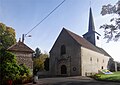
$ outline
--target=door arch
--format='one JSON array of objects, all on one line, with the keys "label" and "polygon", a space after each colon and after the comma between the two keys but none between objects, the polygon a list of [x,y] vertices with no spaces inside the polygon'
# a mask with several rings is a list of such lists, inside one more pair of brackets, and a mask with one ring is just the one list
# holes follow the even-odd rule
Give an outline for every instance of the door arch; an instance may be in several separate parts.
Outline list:
[{"label": "door arch", "polygon": [[67,74],[67,67],[64,65],[62,65],[61,68],[61,74]]}]

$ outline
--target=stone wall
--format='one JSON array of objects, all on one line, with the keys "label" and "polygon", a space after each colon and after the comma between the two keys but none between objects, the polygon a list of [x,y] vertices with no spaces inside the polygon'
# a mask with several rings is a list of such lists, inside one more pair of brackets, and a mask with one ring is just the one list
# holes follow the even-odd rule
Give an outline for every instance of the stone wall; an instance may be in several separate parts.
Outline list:
[{"label": "stone wall", "polygon": [[[61,75],[61,66],[64,65],[67,67],[67,76],[81,75],[79,74],[81,74],[80,69],[80,46],[69,34],[64,31],[62,32],[61,33],[55,43],[51,51],[50,52],[50,68],[51,74],[55,76],[56,75]],[[66,54],[62,55],[60,54],[61,52],[61,46],[64,45],[65,45],[66,49]]]},{"label": "stone wall", "polygon": [[22,52],[12,52],[17,56],[17,60],[18,64],[24,64],[29,68],[32,70],[33,68],[32,53]]},{"label": "stone wall", "polygon": [[83,47],[81,47],[81,57],[82,71],[82,76],[85,76],[90,75],[96,73],[98,73],[98,70],[103,69],[107,69],[108,61],[109,61],[109,57],[108,57],[103,54],[93,51]]}]

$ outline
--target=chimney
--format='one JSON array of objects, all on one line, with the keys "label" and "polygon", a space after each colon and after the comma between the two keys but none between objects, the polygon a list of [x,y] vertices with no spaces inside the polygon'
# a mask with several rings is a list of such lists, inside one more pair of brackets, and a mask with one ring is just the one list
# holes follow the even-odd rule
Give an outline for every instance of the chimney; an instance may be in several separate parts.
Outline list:
[{"label": "chimney", "polygon": [[22,41],[24,44],[24,39],[25,35],[23,33],[22,35]]}]

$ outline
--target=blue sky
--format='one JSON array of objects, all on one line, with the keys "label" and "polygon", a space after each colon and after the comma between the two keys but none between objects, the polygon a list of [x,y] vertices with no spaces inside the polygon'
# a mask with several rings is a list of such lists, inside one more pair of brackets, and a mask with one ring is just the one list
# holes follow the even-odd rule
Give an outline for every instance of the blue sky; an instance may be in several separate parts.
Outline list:
[{"label": "blue sky", "polygon": [[[33,49],[34,49],[37,47],[39,47],[42,51],[46,51],[49,52],[59,34],[63,27],[77,34],[82,35],[87,32],[88,28],[88,21],[90,4],[90,0],[66,0],[59,8],[42,23],[31,32],[29,34],[33,36],[30,38],[26,37],[25,39],[25,43]],[[22,34],[25,34],[32,28],[48,14],[60,3],[64,0],[0,0],[0,21],[8,26],[15,28],[17,41],[21,38]],[[108,22],[109,20],[113,15],[104,16],[100,15],[100,13],[102,5],[107,4],[109,3],[114,4],[118,1],[116,0],[91,0],[91,5],[93,13],[94,20],[96,29],[96,31],[102,34],[103,30],[101,30],[99,29],[100,25],[101,25]],[[120,61],[120,57],[118,54],[118,50],[120,50],[120,41],[107,43],[106,42],[102,36],[101,43],[101,47],[105,49],[110,55],[112,55],[115,60]]]}]

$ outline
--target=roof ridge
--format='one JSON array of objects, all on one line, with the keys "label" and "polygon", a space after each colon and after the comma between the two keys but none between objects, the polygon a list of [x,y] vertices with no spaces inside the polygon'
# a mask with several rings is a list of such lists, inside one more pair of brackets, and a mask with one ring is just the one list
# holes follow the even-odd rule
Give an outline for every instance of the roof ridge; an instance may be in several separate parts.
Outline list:
[{"label": "roof ridge", "polygon": [[[99,49],[100,47],[95,46],[88,41],[83,37],[82,37],[79,35],[73,32],[71,32],[71,31],[64,28],[62,29],[67,31],[66,32],[76,41],[76,42],[84,47],[92,50],[106,55],[108,56],[110,56],[102,47],[101,50],[102,48],[104,52],[103,52]],[[106,53],[107,53],[108,54],[106,54]]]},{"label": "roof ridge", "polygon": [[23,51],[30,52],[34,52],[31,48],[22,42],[20,41],[19,41],[15,44],[14,44],[7,49],[7,50],[12,51]]}]

